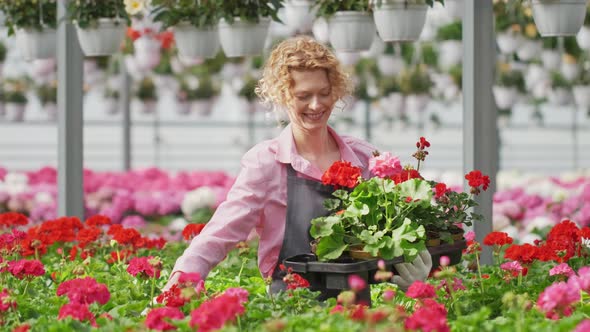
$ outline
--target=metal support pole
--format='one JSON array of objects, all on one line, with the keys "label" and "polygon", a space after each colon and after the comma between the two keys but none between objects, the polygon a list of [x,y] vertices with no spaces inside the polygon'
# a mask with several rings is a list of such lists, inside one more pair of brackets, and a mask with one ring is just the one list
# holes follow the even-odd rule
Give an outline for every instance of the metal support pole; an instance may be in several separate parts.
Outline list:
[{"label": "metal support pole", "polygon": [[[491,184],[487,191],[483,192],[475,198],[479,206],[474,208],[474,212],[483,215],[484,221],[473,225],[477,241],[481,243],[486,234],[492,231],[492,200],[495,189],[496,174],[498,169],[497,122],[497,112],[493,98],[492,89],[494,78],[494,66],[496,59],[496,51],[493,25],[494,21],[492,0],[479,0],[477,1],[464,1],[465,13],[463,17],[463,41],[464,45],[463,58],[463,105],[464,109],[463,124],[463,165],[465,173],[477,169],[490,176]],[[480,260],[484,264],[492,264],[492,255],[490,247],[484,245]],[[469,192],[468,183],[464,183],[464,189]]]},{"label": "metal support pole", "polygon": [[154,166],[159,167],[160,167],[160,152],[161,144],[160,123],[159,114],[157,106],[156,106],[154,110],[153,134],[154,148]]},{"label": "metal support pole", "polygon": [[579,153],[578,155],[579,149],[578,131],[577,116],[577,106],[574,106],[572,112],[572,135],[573,157],[573,171],[577,171],[579,166]]},{"label": "metal support pole", "polygon": [[370,108],[371,103],[368,101],[364,101],[365,109],[365,137],[366,141],[371,142],[372,138],[371,125],[371,115]]},{"label": "metal support pole", "polygon": [[84,219],[83,164],[83,57],[77,38],[75,27],[65,19],[67,15],[66,7],[69,0],[57,1],[58,16],[57,45],[58,91],[57,101],[58,105],[58,216],[76,216]]},{"label": "metal support pole", "polygon": [[123,113],[123,125],[123,167],[125,171],[130,171],[132,166],[131,163],[131,117],[130,111],[131,97],[130,92],[131,78],[127,70],[123,55],[121,55],[119,64],[121,79],[121,90],[119,102],[119,106]]}]

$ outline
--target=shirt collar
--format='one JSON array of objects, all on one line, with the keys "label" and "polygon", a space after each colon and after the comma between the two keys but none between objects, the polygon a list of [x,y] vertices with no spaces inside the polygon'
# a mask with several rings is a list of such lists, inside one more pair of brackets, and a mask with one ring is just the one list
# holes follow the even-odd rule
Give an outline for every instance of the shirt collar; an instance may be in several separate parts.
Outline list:
[{"label": "shirt collar", "polygon": [[[292,126],[290,124],[286,126],[278,137],[278,145],[275,159],[280,162],[287,164],[291,163],[299,157],[300,157],[296,149],[292,132]],[[350,162],[354,166],[363,168],[364,166],[356,154],[348,144],[328,125],[328,130],[338,145],[341,157],[342,160]]]}]

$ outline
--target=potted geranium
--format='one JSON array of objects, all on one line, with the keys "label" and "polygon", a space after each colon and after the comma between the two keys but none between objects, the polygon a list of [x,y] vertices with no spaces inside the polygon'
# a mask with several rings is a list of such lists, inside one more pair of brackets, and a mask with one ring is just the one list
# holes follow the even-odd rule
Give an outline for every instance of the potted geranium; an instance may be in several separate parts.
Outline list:
[{"label": "potted geranium", "polygon": [[181,81],[179,90],[177,93],[177,102],[180,104],[179,113],[194,113],[203,116],[209,115],[212,111],[213,101],[214,97],[218,94],[219,90],[214,84],[209,75],[204,74],[197,77],[186,77]]},{"label": "potted geranium", "polygon": [[423,65],[416,65],[405,69],[401,74],[399,78],[400,82],[400,89],[404,96],[406,96],[406,111],[410,113],[423,112],[430,101],[430,93],[431,89],[434,85],[426,66],[422,64]]},{"label": "potted geranium", "polygon": [[316,12],[315,1],[311,0],[286,0],[284,7],[285,24],[293,31],[296,33],[306,33],[311,32]]},{"label": "potted geranium", "polygon": [[50,120],[55,120],[57,117],[57,81],[54,80],[48,83],[39,85],[36,90],[39,100],[43,110],[46,113]]},{"label": "potted geranium", "polygon": [[156,87],[153,81],[150,77],[145,77],[139,81],[136,91],[136,97],[139,102],[139,109],[141,113],[146,114],[151,114],[156,111],[157,103],[157,94]]},{"label": "potted geranium", "polygon": [[119,91],[117,90],[112,88],[112,87],[108,85],[104,88],[103,97],[105,105],[105,110],[107,114],[111,115],[115,114],[119,112]]},{"label": "potted geranium", "polygon": [[508,64],[504,63],[500,63],[497,67],[496,78],[496,83],[493,87],[493,94],[498,108],[502,110],[510,110],[516,102],[519,94],[520,93],[525,91],[525,83],[523,74],[520,70],[514,69]]},{"label": "potted geranium", "polygon": [[[347,251],[359,249],[374,257],[380,257],[387,260],[402,256],[407,261],[411,261],[420,251],[425,249],[427,239],[441,239],[453,243],[452,230],[461,224],[471,225],[473,221],[480,220],[482,216],[469,212],[470,208],[476,205],[473,196],[488,188],[491,179],[477,171],[471,172],[465,176],[471,187],[470,193],[459,193],[451,191],[445,184],[423,179],[419,172],[420,165],[428,154],[427,149],[431,144],[422,137],[417,143],[417,150],[413,155],[418,161],[417,169],[410,166],[402,167],[399,158],[388,153],[376,154],[369,162],[372,178],[363,180],[360,168],[352,166],[347,162],[335,162],[322,177],[322,182],[326,185],[332,185],[338,188],[333,194],[334,198],[325,200],[324,207],[331,212],[328,216],[313,219],[310,234],[315,240],[313,248],[320,261],[339,259]],[[427,231],[432,234],[427,237]]]},{"label": "potted geranium", "polygon": [[250,113],[256,112],[258,103],[257,100],[258,100],[255,91],[256,85],[257,87],[258,80],[251,76],[247,76],[244,81],[242,86],[238,92],[238,96],[243,99],[247,103],[248,107],[247,108]]},{"label": "potted geranium", "polygon": [[563,74],[557,71],[551,72],[551,90],[549,90],[548,99],[551,104],[558,105],[565,105],[569,103],[571,99],[570,91],[571,89],[571,82],[565,78]]},{"label": "potted geranium", "polygon": [[24,120],[24,115],[28,99],[26,95],[27,89],[26,82],[22,79],[6,79],[4,82],[4,95],[6,118],[11,121],[19,122]]},{"label": "potted geranium", "polygon": [[124,38],[127,27],[130,22],[129,14],[136,14],[144,10],[146,0],[123,1],[119,0],[113,0],[91,1],[68,1],[67,9],[69,19],[76,25],[78,39],[83,52],[87,56],[92,56],[111,55],[117,53]]},{"label": "potted geranium", "polygon": [[439,42],[437,46],[439,51],[438,64],[441,69],[447,70],[456,65],[461,63],[463,53],[462,42],[462,21],[456,21],[440,27],[437,32],[436,37]]},{"label": "potted geranium", "polygon": [[371,0],[375,24],[380,37],[385,41],[413,41],[418,39],[421,33],[425,23],[428,6],[432,7],[435,1],[444,3],[444,0]]},{"label": "potted geranium", "polygon": [[0,11],[5,14],[5,24],[8,29],[8,35],[16,35],[16,44],[22,56],[27,60],[42,59],[55,57],[56,51],[56,46],[57,6],[55,0],[41,2],[30,0],[23,0],[19,1],[0,1]]},{"label": "potted geranium", "polygon": [[172,1],[166,0],[152,0],[154,18],[153,21],[162,23],[162,29],[172,28],[173,29],[179,56],[187,58],[211,58],[215,56],[219,48],[219,38],[217,25],[219,20],[217,12],[217,2],[213,0],[203,0],[199,1],[189,0]]},{"label": "potted geranium", "polygon": [[277,15],[279,9],[283,7],[283,0],[261,0],[244,2],[239,0],[225,0],[218,3],[218,12],[220,16],[219,29],[220,44],[226,56],[231,57],[235,57],[260,54],[263,49],[271,19],[280,23],[280,20]]},{"label": "potted geranium", "polygon": [[320,0],[316,2],[317,16],[326,18],[328,23],[329,35],[329,39],[332,46],[336,51],[345,52],[354,52],[366,50],[370,48],[374,38],[376,30],[369,4],[369,0],[354,0],[350,1],[328,0]]}]

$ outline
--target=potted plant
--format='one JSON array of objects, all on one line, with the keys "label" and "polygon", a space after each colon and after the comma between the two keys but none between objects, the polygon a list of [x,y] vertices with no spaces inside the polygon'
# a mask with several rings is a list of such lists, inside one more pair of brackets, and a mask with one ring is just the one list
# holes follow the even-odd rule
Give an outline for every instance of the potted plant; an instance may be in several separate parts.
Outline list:
[{"label": "potted plant", "polygon": [[250,113],[253,113],[257,111],[258,98],[255,92],[255,89],[258,83],[258,80],[251,76],[247,76],[244,81],[242,86],[238,92],[238,96],[244,100],[245,100],[248,106],[247,108]]},{"label": "potted plant", "polygon": [[[328,199],[324,202],[324,207],[331,213],[326,216],[312,219],[310,233],[315,242],[312,248],[320,261],[337,260],[346,253],[353,254],[357,248],[373,257],[378,257],[388,260],[403,256],[406,261],[412,261],[417,254],[426,247],[426,239],[437,238],[453,243],[451,229],[460,225],[469,225],[482,219],[480,215],[470,212],[470,208],[476,205],[473,196],[488,188],[490,182],[489,178],[478,171],[471,172],[465,176],[471,187],[470,193],[457,193],[447,188],[445,184],[426,180],[420,174],[420,165],[428,153],[425,149],[431,144],[422,137],[417,144],[417,150],[412,156],[418,160],[417,169],[410,166],[402,167],[399,158],[387,153],[381,154],[377,152],[369,162],[371,173],[374,177],[367,179],[362,179],[360,168],[352,166],[347,162],[335,162],[322,177],[322,183],[339,188],[333,194],[334,198]],[[432,234],[427,236],[427,230]]]},{"label": "potted plant", "polygon": [[214,98],[218,94],[219,90],[214,84],[209,75],[203,74],[204,75],[196,76],[186,77],[181,81],[179,90],[177,93],[177,100],[179,103],[179,112],[184,114],[193,113],[203,116],[211,114]]},{"label": "potted plant", "polygon": [[571,87],[572,85],[570,81],[566,79],[562,73],[557,71],[551,72],[551,89],[548,95],[548,99],[551,104],[558,105],[562,106],[568,104],[571,98],[570,93]]},{"label": "potted plant", "polygon": [[126,0],[124,2],[119,0],[104,0],[100,1],[69,1],[67,6],[68,18],[76,25],[78,39],[83,52],[87,56],[92,56],[111,55],[118,52],[125,36],[126,29],[130,22],[129,14],[133,15],[145,10],[145,0],[137,0],[133,1],[133,6]]},{"label": "potted plant", "polygon": [[55,1],[45,1],[24,0],[20,1],[0,1],[0,11],[6,14],[6,19],[5,24],[8,29],[8,35],[16,35],[16,44],[21,54],[26,60],[43,59],[55,57],[56,53],[56,45],[57,7]]},{"label": "potted plant", "polygon": [[331,45],[336,51],[343,52],[355,52],[367,50],[370,48],[374,38],[376,30],[369,4],[369,0],[354,0],[350,1],[328,0],[320,0],[316,2],[317,14],[318,17],[323,17],[328,21],[329,38]]},{"label": "potted plant", "polygon": [[286,0],[284,7],[284,16],[285,24],[295,33],[305,34],[311,32],[317,8],[314,5],[314,1],[310,0]]},{"label": "potted plant", "polygon": [[378,33],[382,40],[387,41],[414,41],[418,39],[421,33],[425,23],[428,6],[432,7],[435,1],[443,3],[443,0],[371,0],[374,19]]},{"label": "potted plant", "polygon": [[396,75],[400,73],[404,66],[404,62],[402,56],[402,45],[404,44],[399,43],[387,42],[383,53],[377,57],[377,65],[380,72],[384,75]]},{"label": "potted plant", "polygon": [[513,69],[509,64],[503,63],[499,63],[497,68],[496,77],[496,83],[493,87],[493,92],[497,107],[501,110],[509,110],[513,107],[517,100],[518,94],[525,91],[525,83],[523,73],[519,70]]},{"label": "potted plant", "polygon": [[4,64],[5,58],[6,60],[6,55],[7,51],[6,46],[3,42],[0,42],[0,76],[2,73],[2,68]]},{"label": "potted plant", "polygon": [[399,78],[400,82],[400,89],[404,96],[406,96],[406,111],[409,113],[423,113],[430,100],[430,91],[433,86],[432,80],[426,66],[424,64],[420,64],[405,69],[401,74]]},{"label": "potted plant", "polygon": [[105,103],[105,110],[107,114],[112,115],[117,114],[119,111],[119,91],[115,89],[114,90],[111,86],[107,85],[104,90],[103,95],[103,99]]},{"label": "potted plant", "polygon": [[186,58],[211,58],[215,56],[219,48],[219,37],[217,25],[219,20],[217,12],[218,9],[216,0],[203,0],[199,1],[189,0],[181,0],[177,1],[167,0],[153,0],[153,21],[161,23],[164,30],[171,28],[174,32],[174,34],[179,56]]},{"label": "potted plant", "polygon": [[401,91],[401,86],[400,88],[399,82],[396,76],[384,76],[379,79],[378,84],[382,98],[382,108],[387,115],[392,116],[400,116],[404,109],[405,105],[405,98]]},{"label": "potted plant", "polygon": [[587,0],[530,0],[531,4],[534,21],[541,36],[545,37],[556,36],[573,36],[578,33],[584,22],[587,10]]},{"label": "potted plant", "polygon": [[26,95],[27,87],[24,79],[6,79],[4,82],[4,95],[6,118],[11,121],[19,122],[24,120],[24,115],[28,99]]},{"label": "potted plant", "polygon": [[140,104],[139,103],[140,108],[139,109],[141,113],[146,114],[151,114],[155,112],[157,107],[157,94],[156,87],[153,81],[150,77],[145,77],[139,81],[136,91],[136,97]]},{"label": "potted plant", "polygon": [[[587,70],[583,70],[575,81],[572,82],[573,86],[572,87],[572,91],[576,105],[580,108],[587,111],[590,106],[590,72]],[[590,60],[585,60],[583,61],[587,62]]]},{"label": "potted plant", "polygon": [[586,16],[584,20],[584,24],[576,36],[577,44],[578,42],[579,47],[587,51],[590,50],[590,10],[586,11]]},{"label": "potted plant", "polygon": [[462,21],[456,21],[440,27],[437,32],[436,38],[439,42],[437,46],[439,51],[438,64],[441,69],[447,70],[456,65],[461,63],[463,49],[462,46]]},{"label": "potted plant", "polygon": [[56,120],[57,116],[57,81],[54,80],[49,83],[42,84],[37,87],[36,92],[43,110],[45,111],[50,120]]},{"label": "potted plant", "polygon": [[271,19],[280,23],[280,20],[277,15],[279,9],[283,7],[283,0],[261,0],[244,2],[240,0],[220,0],[218,3],[218,12],[220,16],[220,20],[218,25],[219,29],[220,44],[224,52],[227,57],[236,57],[260,54],[263,49]]}]

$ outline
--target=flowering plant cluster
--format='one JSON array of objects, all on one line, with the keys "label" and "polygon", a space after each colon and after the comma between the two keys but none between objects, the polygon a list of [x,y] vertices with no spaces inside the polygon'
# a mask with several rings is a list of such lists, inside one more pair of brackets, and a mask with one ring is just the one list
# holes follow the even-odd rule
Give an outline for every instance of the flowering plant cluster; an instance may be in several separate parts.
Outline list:
[{"label": "flowering plant cluster", "polygon": [[95,27],[98,25],[98,20],[103,18],[118,19],[120,20],[120,24],[130,25],[130,18],[126,11],[126,4],[120,0],[74,0],[67,3],[68,18],[81,28],[85,29]]},{"label": "flowering plant cluster", "polygon": [[430,143],[422,136],[416,144],[417,150],[412,156],[418,161],[417,169],[410,166],[402,167],[399,158],[387,153],[375,153],[369,162],[369,168],[374,177],[366,180],[361,177],[361,170],[345,162],[336,162],[323,174],[322,183],[336,187],[334,198],[326,200],[324,206],[333,213],[325,217],[312,219],[311,235],[317,241],[316,252],[320,260],[338,259],[349,247],[361,245],[366,252],[387,259],[402,256],[411,261],[425,246],[426,232],[435,233],[443,239],[450,241],[452,232],[461,224],[471,225],[473,221],[482,219],[479,215],[469,212],[469,208],[476,205],[473,196],[488,188],[490,179],[479,171],[473,171],[465,176],[471,188],[471,193],[461,193],[450,190],[445,184],[423,179],[419,172],[421,163],[426,159]]},{"label": "flowering plant cluster", "polygon": [[57,6],[55,0],[38,1],[30,0],[21,0],[17,1],[9,0],[0,0],[0,9],[5,15],[5,24],[8,29],[8,34],[11,35],[18,29],[28,29],[41,30],[44,28],[51,28],[55,29],[57,25]]}]

